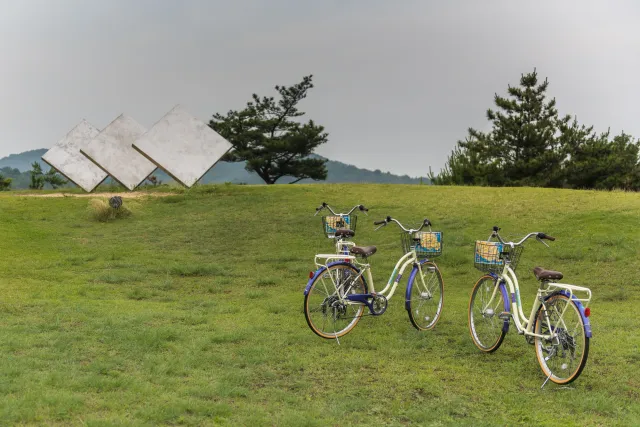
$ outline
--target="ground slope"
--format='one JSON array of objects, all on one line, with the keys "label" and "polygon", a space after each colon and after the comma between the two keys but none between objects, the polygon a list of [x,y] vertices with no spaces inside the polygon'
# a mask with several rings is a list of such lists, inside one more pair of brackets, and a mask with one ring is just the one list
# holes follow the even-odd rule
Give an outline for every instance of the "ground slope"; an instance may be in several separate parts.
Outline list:
[{"label": "ground slope", "polygon": [[[106,224],[88,219],[86,198],[42,198],[0,194],[0,424],[98,425],[219,424],[240,425],[397,425],[411,423],[446,425],[636,425],[640,423],[639,393],[640,261],[638,257],[640,196],[636,193],[525,189],[501,189],[387,185],[202,186],[177,195],[124,200],[134,216]],[[438,261],[445,280],[445,311],[434,332],[418,332],[410,326],[403,303],[405,279],[382,318],[367,317],[338,344],[315,337],[303,321],[303,292],[315,252],[330,250],[313,209],[323,201],[343,207],[362,202],[370,208],[370,217],[360,216],[356,241],[380,246],[372,260],[377,287],[383,285],[400,252],[399,232],[391,226],[374,233],[372,221],[391,215],[414,225],[427,216],[445,236],[444,254]],[[480,354],[469,337],[466,317],[469,292],[480,273],[473,268],[473,241],[486,238],[495,224],[514,238],[531,231],[544,231],[558,238],[548,249],[534,241],[526,248],[520,265],[522,301],[529,307],[537,285],[530,270],[535,264],[563,271],[567,282],[590,286],[593,291],[591,356],[581,377],[567,389],[550,384],[540,391],[543,378],[532,347],[511,330],[502,347],[492,355]]]}]

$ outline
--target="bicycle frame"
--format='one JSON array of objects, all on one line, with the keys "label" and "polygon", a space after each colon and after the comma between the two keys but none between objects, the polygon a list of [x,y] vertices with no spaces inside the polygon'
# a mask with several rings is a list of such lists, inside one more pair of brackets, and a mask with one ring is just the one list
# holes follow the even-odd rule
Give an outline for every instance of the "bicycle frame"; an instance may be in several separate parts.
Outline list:
[{"label": "bicycle frame", "polygon": [[[533,327],[536,314],[541,306],[546,311],[545,300],[554,293],[562,293],[570,299],[576,302],[579,308],[580,313],[583,318],[585,325],[587,337],[591,337],[590,323],[584,313],[591,299],[591,289],[574,285],[551,282],[541,282],[539,287],[528,318],[524,314],[521,300],[518,280],[516,275],[507,262],[501,275],[491,274],[496,280],[496,285],[489,302],[484,309],[491,305],[498,289],[505,286],[504,291],[500,289],[507,298],[507,303],[510,308],[509,313],[513,319],[519,334],[547,339],[553,338],[553,335],[541,335],[533,332]],[[560,315],[559,320],[563,321],[565,312],[570,305],[566,305],[563,311]],[[585,296],[581,297],[576,296],[576,291],[579,295],[584,292]]]},{"label": "bicycle frame", "polygon": [[[352,255],[334,254],[316,254],[314,262],[318,268],[328,268],[330,261],[337,262],[341,261],[351,263],[358,267],[359,272],[354,281],[365,274],[365,283],[367,287],[368,294],[359,294],[368,296],[377,295],[383,295],[388,301],[392,298],[407,267],[411,265],[417,265],[420,273],[422,273],[422,264],[419,262],[415,251],[411,251],[402,256],[397,262],[393,270],[385,287],[380,291],[376,292],[370,264],[359,262],[356,257]],[[339,296],[342,302],[349,304],[360,304],[364,302],[357,299],[349,299],[345,291]],[[423,274],[419,274],[423,285],[425,286]],[[324,263],[317,261],[324,258]],[[351,297],[359,295],[352,295]]]}]

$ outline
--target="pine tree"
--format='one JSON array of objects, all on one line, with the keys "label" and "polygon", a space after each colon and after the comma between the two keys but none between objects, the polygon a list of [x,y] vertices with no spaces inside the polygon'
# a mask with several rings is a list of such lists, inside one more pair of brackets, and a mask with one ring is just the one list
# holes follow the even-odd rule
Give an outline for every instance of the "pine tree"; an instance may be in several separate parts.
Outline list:
[{"label": "pine tree", "polygon": [[48,183],[54,190],[60,186],[67,184],[68,181],[63,178],[60,174],[58,174],[56,170],[50,167],[50,170],[43,176],[44,182]]},{"label": "pine tree", "polygon": [[564,123],[567,119],[559,120],[555,99],[547,99],[548,80],[539,83],[536,69],[531,73],[521,75],[519,87],[508,86],[507,96],[494,95],[494,102],[497,109],[488,109],[486,115],[492,126],[491,132],[482,132],[472,128],[468,129],[468,137],[463,141],[458,141],[456,148],[450,157],[444,170],[438,177],[434,177],[435,184],[444,181],[455,184],[502,186],[559,186],[562,182],[561,164],[566,155],[557,136],[560,123]]},{"label": "pine tree", "polygon": [[565,172],[567,183],[571,188],[608,189],[640,190],[640,165],[638,157],[640,150],[640,142],[634,140],[630,135],[623,132],[609,141],[609,130],[598,137],[593,137],[581,139],[572,147],[571,155],[566,163]]},{"label": "pine tree", "polygon": [[296,178],[292,183],[308,178],[315,180],[323,180],[327,178],[326,160],[309,157],[318,146],[327,142],[328,134],[324,132],[324,127],[316,124],[311,120],[304,124],[294,120],[305,114],[296,108],[300,101],[306,98],[308,90],[313,87],[312,76],[307,76],[299,83],[291,87],[275,86],[276,91],[280,94],[281,99],[276,102],[273,97],[260,97],[254,93],[252,102],[248,102],[245,109],[238,111],[230,111],[225,115],[216,113],[208,125],[233,145],[233,149],[222,158],[223,161],[234,162],[246,161],[246,170],[257,173],[267,184],[273,184],[281,178],[288,176]]},{"label": "pine tree", "polygon": [[38,190],[43,188],[45,183],[43,173],[40,165],[37,161],[31,164],[32,170],[30,171],[31,181],[29,188],[32,189],[38,189]]}]

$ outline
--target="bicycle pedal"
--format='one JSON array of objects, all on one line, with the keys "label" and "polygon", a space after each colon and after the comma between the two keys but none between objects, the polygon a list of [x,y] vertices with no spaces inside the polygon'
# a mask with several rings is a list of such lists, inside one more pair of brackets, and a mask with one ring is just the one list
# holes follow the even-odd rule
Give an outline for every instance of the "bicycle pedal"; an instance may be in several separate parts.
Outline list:
[{"label": "bicycle pedal", "polygon": [[511,318],[511,314],[508,312],[503,312],[499,314],[498,317],[503,320],[509,320]]}]

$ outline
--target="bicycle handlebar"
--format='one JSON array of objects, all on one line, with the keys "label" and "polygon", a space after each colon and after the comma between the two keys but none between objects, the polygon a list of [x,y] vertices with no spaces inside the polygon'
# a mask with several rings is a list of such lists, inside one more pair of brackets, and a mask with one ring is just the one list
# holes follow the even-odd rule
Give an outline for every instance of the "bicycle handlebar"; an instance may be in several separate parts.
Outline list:
[{"label": "bicycle handlebar", "polygon": [[489,239],[494,236],[498,238],[501,243],[510,245],[511,246],[519,246],[523,244],[527,240],[532,237],[537,237],[535,238],[544,244],[545,243],[541,241],[544,240],[556,241],[555,237],[553,237],[542,232],[533,232],[528,234],[517,243],[511,242],[505,242],[499,234],[500,227],[494,225],[492,233]]},{"label": "bicycle handlebar", "polygon": [[373,225],[380,225],[374,230],[377,230],[386,225],[390,222],[395,222],[404,232],[411,233],[416,232],[422,230],[426,226],[431,226],[432,224],[430,220],[425,218],[423,221],[421,226],[417,229],[408,229],[402,225],[399,221],[389,216],[387,216],[384,220],[380,221],[375,221]]},{"label": "bicycle handlebar", "polygon": [[323,209],[327,209],[334,215],[341,216],[347,216],[357,209],[358,209],[366,214],[364,215],[366,215],[369,209],[364,206],[365,205],[359,204],[361,205],[356,205],[347,213],[336,213],[327,203],[323,202],[317,209],[316,207],[316,213],[313,215],[315,216]]}]

